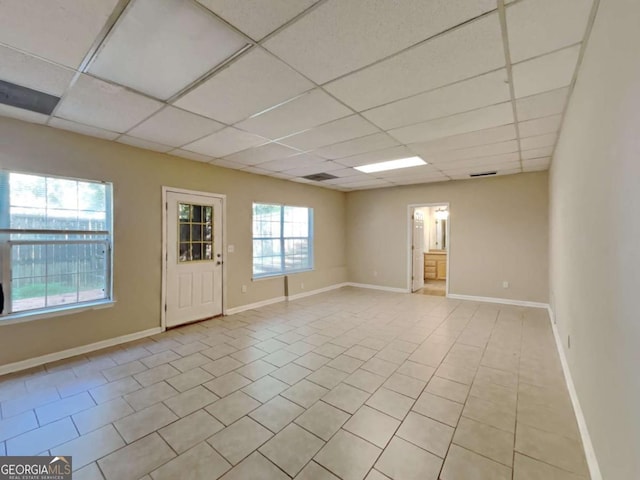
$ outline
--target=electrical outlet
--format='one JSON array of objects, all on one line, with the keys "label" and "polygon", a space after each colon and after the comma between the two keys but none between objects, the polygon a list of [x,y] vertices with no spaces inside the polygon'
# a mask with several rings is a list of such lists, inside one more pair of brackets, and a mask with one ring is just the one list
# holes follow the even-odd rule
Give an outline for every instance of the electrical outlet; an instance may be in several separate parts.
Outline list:
[{"label": "electrical outlet", "polygon": [[378,273],[375,269],[373,272],[373,276],[376,277],[377,277]]},{"label": "electrical outlet", "polygon": [[503,281],[503,284],[502,285],[504,289],[510,288],[509,287],[509,282],[507,281]]},{"label": "electrical outlet", "polygon": [[234,253],[235,249],[235,246],[233,245],[228,245],[227,249],[228,253]]},{"label": "electrical outlet", "polygon": [[304,284],[305,283],[301,282],[300,287],[303,291],[305,287],[304,288]]},{"label": "electrical outlet", "polygon": [[246,293],[247,291],[247,287],[246,285],[242,285],[241,290],[242,293]]}]

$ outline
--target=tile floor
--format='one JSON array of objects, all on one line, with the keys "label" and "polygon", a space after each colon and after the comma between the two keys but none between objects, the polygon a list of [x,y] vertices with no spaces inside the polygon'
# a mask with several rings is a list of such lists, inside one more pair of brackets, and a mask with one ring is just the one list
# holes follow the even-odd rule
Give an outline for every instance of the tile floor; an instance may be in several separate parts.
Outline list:
[{"label": "tile floor", "polygon": [[342,479],[491,480],[588,479],[588,469],[545,310],[449,300],[445,298],[345,288],[331,292],[179,328],[147,339],[0,378],[0,455],[73,455],[74,479],[131,479],[318,480]]}]

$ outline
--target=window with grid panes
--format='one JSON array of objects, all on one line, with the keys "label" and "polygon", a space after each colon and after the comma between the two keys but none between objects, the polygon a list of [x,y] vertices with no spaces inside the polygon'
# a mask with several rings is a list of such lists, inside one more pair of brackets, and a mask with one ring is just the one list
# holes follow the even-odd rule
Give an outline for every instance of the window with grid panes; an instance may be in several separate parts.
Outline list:
[{"label": "window with grid panes", "polygon": [[111,184],[93,181],[29,174],[0,170],[0,282],[3,300],[0,311],[0,321],[15,314],[39,313],[111,300],[111,273],[112,229]]},{"label": "window with grid panes", "polygon": [[253,277],[257,278],[304,271],[313,269],[313,208],[272,204],[253,203]]}]

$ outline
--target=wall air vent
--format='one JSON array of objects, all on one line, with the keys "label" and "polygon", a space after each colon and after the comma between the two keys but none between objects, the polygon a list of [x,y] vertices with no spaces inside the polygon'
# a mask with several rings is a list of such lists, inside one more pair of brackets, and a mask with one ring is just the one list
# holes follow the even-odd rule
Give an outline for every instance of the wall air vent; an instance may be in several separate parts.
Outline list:
[{"label": "wall air vent", "polygon": [[328,173],[319,173],[315,174],[309,175],[302,177],[303,178],[314,181],[322,181],[337,178],[339,177],[337,177]]},{"label": "wall air vent", "polygon": [[50,115],[61,98],[52,95],[4,81],[0,80],[0,103],[19,108],[28,110],[46,115]]},{"label": "wall air vent", "polygon": [[497,173],[497,171],[488,171],[490,172],[486,172],[470,174],[469,176],[473,178],[474,177],[478,177],[496,175]]}]

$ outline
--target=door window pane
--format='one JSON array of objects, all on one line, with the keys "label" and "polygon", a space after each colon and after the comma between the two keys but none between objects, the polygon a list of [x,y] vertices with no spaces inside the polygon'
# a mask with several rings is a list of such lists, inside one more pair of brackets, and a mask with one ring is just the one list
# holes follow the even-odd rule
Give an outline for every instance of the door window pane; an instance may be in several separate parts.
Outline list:
[{"label": "door window pane", "polygon": [[213,252],[214,248],[213,241],[213,207],[209,206],[183,203],[178,203],[178,227],[179,231],[178,244],[178,262],[181,263],[194,261],[213,260]]}]

